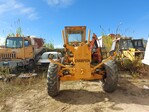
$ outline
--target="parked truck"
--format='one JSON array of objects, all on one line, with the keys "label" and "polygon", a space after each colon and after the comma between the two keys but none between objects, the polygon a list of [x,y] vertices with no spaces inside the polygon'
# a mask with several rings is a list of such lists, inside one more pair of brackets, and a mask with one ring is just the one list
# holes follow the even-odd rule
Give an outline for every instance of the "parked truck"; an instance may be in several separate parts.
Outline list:
[{"label": "parked truck", "polygon": [[5,44],[5,48],[0,49],[0,67],[7,67],[9,68],[11,72],[16,72],[21,69],[33,70],[34,67],[36,62],[37,62],[40,56],[45,50],[43,46],[44,42],[45,41],[41,38],[40,38],[33,36],[22,37],[18,36],[14,37],[9,37],[9,35],[6,39]]}]

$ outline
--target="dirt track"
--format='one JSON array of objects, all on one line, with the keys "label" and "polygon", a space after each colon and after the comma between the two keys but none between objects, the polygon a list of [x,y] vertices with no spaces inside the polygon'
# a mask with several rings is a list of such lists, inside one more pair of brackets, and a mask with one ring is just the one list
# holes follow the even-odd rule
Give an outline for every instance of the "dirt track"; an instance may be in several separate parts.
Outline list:
[{"label": "dirt track", "polygon": [[149,90],[147,90],[143,89],[143,85],[145,85],[149,86],[149,80],[141,79],[134,79],[136,80],[125,78],[120,78],[119,83],[118,89],[113,93],[109,94],[108,93],[104,93],[101,87],[101,83],[97,81],[91,81],[63,82],[61,84],[61,91],[59,96],[54,98],[52,98],[47,95],[46,86],[46,81],[45,79],[42,83],[36,84],[35,88],[34,88],[23,93],[19,93],[19,94],[12,97],[10,97],[6,98],[4,102],[0,107],[0,111],[3,112],[7,111],[8,112],[61,112],[114,112],[118,111],[123,112],[149,112]]}]

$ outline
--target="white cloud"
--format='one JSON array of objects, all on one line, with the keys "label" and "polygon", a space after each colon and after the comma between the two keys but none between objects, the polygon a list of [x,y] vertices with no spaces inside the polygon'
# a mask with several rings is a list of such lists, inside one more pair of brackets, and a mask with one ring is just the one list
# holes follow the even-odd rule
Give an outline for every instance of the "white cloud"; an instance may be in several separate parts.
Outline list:
[{"label": "white cloud", "polygon": [[26,7],[25,5],[21,3],[16,0],[9,0],[9,2],[6,0],[0,0],[0,16],[7,14],[15,14],[24,15],[28,17],[30,19],[37,19],[37,17],[38,19],[37,14],[34,8],[30,7]]},{"label": "white cloud", "polygon": [[59,7],[66,7],[72,4],[73,2],[73,0],[46,0],[49,6],[53,6],[56,7],[54,6]]},{"label": "white cloud", "polygon": [[34,12],[34,9],[32,8],[23,8],[20,12],[24,14],[32,12]]},{"label": "white cloud", "polygon": [[0,37],[0,45],[4,45],[5,43],[5,38],[4,37]]},{"label": "white cloud", "polygon": [[28,18],[32,20],[37,19],[38,19],[37,14],[38,13],[33,13],[29,15]]}]

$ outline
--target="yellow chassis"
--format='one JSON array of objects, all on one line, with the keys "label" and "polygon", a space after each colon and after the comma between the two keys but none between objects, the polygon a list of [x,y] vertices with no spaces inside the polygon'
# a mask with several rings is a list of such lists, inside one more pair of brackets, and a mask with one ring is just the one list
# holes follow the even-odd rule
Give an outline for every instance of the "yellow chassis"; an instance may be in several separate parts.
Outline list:
[{"label": "yellow chassis", "polygon": [[[104,60],[100,63],[98,65],[94,66],[89,65],[90,67],[90,69],[86,70],[82,69],[84,68],[79,68],[79,70],[75,70],[77,69],[78,69],[78,68],[70,66],[71,65],[64,65],[58,62],[54,61],[50,59],[49,59],[51,63],[53,63],[59,65],[59,70],[57,74],[59,75],[60,79],[60,80],[64,81],[69,80],[81,80],[79,79],[87,80],[102,79],[104,74],[105,74],[105,71],[103,70],[98,73],[95,72],[96,69],[102,68],[102,65],[109,60],[113,59],[113,56],[109,56],[108,58]],[[70,74],[66,75],[63,75],[63,71],[65,70],[68,70]],[[115,53],[114,56],[116,55]],[[75,72],[78,71],[80,72]],[[84,66],[86,66],[85,64]]]}]

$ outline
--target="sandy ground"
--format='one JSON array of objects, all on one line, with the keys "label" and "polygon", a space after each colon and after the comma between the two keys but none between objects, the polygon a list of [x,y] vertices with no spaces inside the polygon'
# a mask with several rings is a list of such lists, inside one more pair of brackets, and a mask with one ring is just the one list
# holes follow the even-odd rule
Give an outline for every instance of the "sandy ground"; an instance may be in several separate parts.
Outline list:
[{"label": "sandy ground", "polygon": [[46,88],[46,80],[42,83],[36,84],[39,86],[32,89],[30,89],[22,93],[20,93],[12,97],[10,97],[6,98],[4,102],[0,106],[0,112],[149,112],[149,91],[148,89],[144,89],[143,86],[145,85],[149,87],[149,79],[135,79],[129,78],[123,77],[125,78],[119,78],[119,82],[117,90],[113,93],[109,94],[110,93],[105,93],[102,89],[102,84],[98,81],[79,81],[61,82],[61,90],[59,96],[52,98],[48,96]]}]

